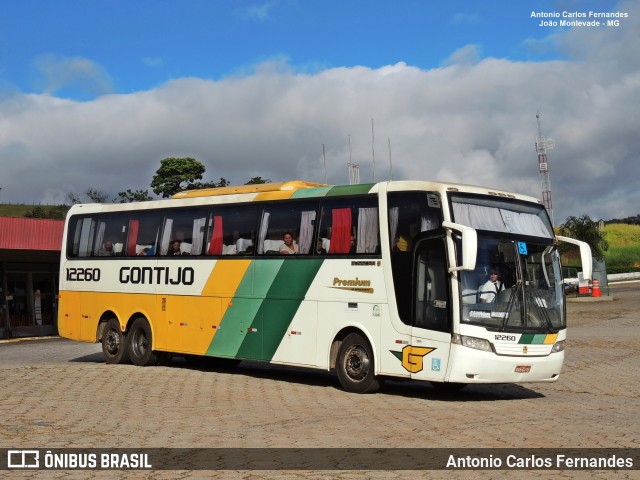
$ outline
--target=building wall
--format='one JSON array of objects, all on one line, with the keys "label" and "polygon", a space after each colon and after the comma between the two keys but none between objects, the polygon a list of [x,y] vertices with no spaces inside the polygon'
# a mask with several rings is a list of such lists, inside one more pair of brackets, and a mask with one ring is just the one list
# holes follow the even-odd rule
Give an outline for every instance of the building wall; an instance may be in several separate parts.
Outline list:
[{"label": "building wall", "polygon": [[0,217],[0,338],[20,336],[49,335],[57,333],[57,308],[59,263],[64,220],[37,219],[13,217]]}]

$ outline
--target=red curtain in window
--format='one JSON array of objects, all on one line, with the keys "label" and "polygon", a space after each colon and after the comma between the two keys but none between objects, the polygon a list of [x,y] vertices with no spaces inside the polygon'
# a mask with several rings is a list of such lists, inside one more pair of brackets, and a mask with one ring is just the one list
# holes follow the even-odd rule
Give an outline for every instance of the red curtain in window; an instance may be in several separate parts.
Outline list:
[{"label": "red curtain in window", "polygon": [[333,253],[337,254],[344,253],[349,253],[351,241],[351,223],[352,219],[351,214],[351,208],[332,209],[332,228],[330,245],[330,249],[329,253]]},{"label": "red curtain in window", "polygon": [[210,241],[208,252],[209,255],[222,255],[223,239],[223,222],[221,216],[214,216],[213,230]]},{"label": "red curtain in window", "polygon": [[134,256],[137,254],[136,250],[136,246],[139,228],[139,220],[131,220],[129,226],[128,238],[127,243],[127,256]]}]

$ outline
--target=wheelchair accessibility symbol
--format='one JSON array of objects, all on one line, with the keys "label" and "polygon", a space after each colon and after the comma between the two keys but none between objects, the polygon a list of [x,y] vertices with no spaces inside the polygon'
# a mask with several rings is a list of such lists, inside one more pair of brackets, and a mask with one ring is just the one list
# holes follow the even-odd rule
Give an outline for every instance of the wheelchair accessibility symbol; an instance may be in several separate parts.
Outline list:
[{"label": "wheelchair accessibility symbol", "polygon": [[432,371],[437,372],[439,372],[441,368],[441,360],[438,358],[433,358],[431,368],[432,366]]},{"label": "wheelchair accessibility symbol", "polygon": [[523,255],[527,255],[528,254],[527,245],[525,242],[518,242],[517,244],[519,253]]}]

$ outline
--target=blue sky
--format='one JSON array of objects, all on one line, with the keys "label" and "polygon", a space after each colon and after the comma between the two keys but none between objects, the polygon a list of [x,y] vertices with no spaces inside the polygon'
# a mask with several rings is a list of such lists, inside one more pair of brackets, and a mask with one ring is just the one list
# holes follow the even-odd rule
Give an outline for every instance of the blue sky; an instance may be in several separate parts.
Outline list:
[{"label": "blue sky", "polygon": [[[461,1],[441,2],[409,0],[397,2],[385,1],[327,1],[273,0],[268,2],[191,0],[183,1],[43,1],[22,0],[3,2],[0,28],[0,79],[25,93],[49,92],[65,98],[87,99],[102,93],[129,93],[152,88],[172,79],[187,77],[214,79],[245,73],[266,60],[282,58],[296,68],[307,71],[343,66],[364,65],[374,68],[402,62],[425,69],[441,66],[453,52],[469,44],[477,45],[480,56],[529,61],[538,61],[563,57],[562,53],[531,41],[543,39],[549,32],[538,27],[539,20],[530,18],[531,2],[495,1]],[[74,78],[61,71],[75,59],[86,59],[83,79],[78,65]],[[536,2],[536,11],[554,11],[561,2]],[[606,6],[614,3],[601,1],[599,10]],[[579,2],[582,8],[596,2]],[[569,11],[573,10],[571,2],[564,2]],[[59,67],[53,72],[53,63]]]},{"label": "blue sky", "polygon": [[[633,0],[455,1],[308,1],[296,0],[246,1],[4,0],[0,8],[0,184],[0,202],[63,203],[68,193],[100,188],[112,197],[126,189],[147,189],[161,159],[171,156],[193,156],[206,165],[205,181],[222,177],[239,184],[256,175],[276,181],[298,178],[323,182],[322,145],[326,145],[329,183],[345,183],[349,138],[364,181],[391,176],[382,162],[393,144],[394,179],[427,179],[479,184],[539,196],[541,187],[533,145],[537,135],[536,112],[541,111],[544,134],[557,142],[548,159],[557,220],[586,213],[596,218],[635,215],[640,201],[639,139],[640,69],[640,2]],[[541,27],[531,12],[587,12],[624,12],[617,27]],[[372,148],[377,151],[378,166],[372,166]],[[371,119],[375,119],[375,143],[371,137]]]}]

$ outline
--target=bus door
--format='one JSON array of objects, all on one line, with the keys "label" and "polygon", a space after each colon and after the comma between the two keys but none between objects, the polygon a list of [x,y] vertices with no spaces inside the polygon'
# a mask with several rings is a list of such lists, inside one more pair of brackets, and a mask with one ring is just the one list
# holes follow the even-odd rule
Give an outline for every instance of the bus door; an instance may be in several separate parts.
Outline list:
[{"label": "bus door", "polygon": [[406,361],[410,364],[411,378],[424,380],[443,381],[446,373],[451,341],[451,305],[445,241],[444,236],[423,238],[416,245],[413,268],[413,284],[412,333],[411,350]]}]

